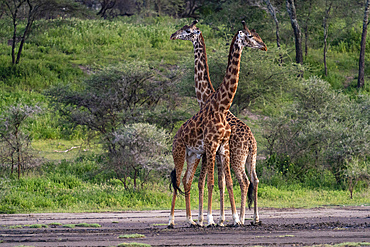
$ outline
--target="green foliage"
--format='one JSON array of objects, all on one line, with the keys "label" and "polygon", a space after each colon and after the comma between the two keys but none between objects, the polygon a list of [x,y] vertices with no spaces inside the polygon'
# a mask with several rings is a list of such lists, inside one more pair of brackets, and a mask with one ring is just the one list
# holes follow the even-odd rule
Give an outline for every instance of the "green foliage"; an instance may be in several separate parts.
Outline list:
[{"label": "green foliage", "polygon": [[329,168],[335,177],[337,184],[342,184],[344,177],[345,160],[356,156],[362,159],[366,158],[369,154],[368,142],[369,136],[369,108],[370,99],[365,94],[357,99],[352,99],[331,89],[328,83],[317,78],[311,78],[303,83],[301,88],[296,93],[296,99],[294,104],[282,110],[280,115],[272,117],[262,122],[265,130],[264,135],[267,141],[266,146],[270,156],[268,163],[284,174],[289,173],[302,180],[309,170],[314,169],[318,170],[326,168]]},{"label": "green foliage", "polygon": [[[176,78],[169,91],[162,91],[162,97],[150,112],[144,110],[154,102],[141,105],[129,121],[121,111],[117,116],[117,130],[125,122],[145,122],[173,131],[198,110],[194,95],[192,42],[170,41],[170,34],[192,20],[177,20],[168,17],[148,18],[136,16],[117,18],[113,20],[85,20],[74,18],[61,18],[50,20],[37,20],[25,45],[21,64],[11,66],[11,47],[6,44],[12,35],[12,22],[6,18],[0,18],[0,113],[4,113],[7,107],[20,104],[37,105],[45,109],[44,114],[31,118],[24,130],[38,140],[41,155],[47,149],[52,160],[62,160],[49,162],[18,181],[14,181],[1,174],[0,183],[0,211],[5,213],[57,211],[92,211],[122,209],[168,208],[170,195],[160,178],[151,181],[141,190],[123,190],[121,181],[115,178],[116,174],[104,168],[108,161],[100,146],[78,159],[70,159],[76,155],[55,153],[57,144],[48,145],[53,138],[53,143],[65,143],[62,139],[82,141],[98,133],[90,132],[86,126],[77,126],[66,120],[65,113],[73,108],[62,104],[57,111],[42,93],[44,89],[59,88],[51,98],[53,102],[67,92],[66,97],[87,89],[103,95],[109,83],[116,84],[108,78],[118,78],[125,66],[129,74],[137,74],[141,64],[158,78],[157,83]],[[322,5],[318,4],[312,15],[309,28],[309,48],[304,67],[298,67],[292,63],[293,53],[290,24],[284,12],[285,4],[277,4],[282,47],[279,51],[275,47],[274,25],[268,13],[240,2],[214,2],[202,6],[199,10],[202,17],[199,24],[205,38],[211,77],[216,88],[222,80],[227,60],[228,42],[240,26],[240,20],[245,19],[250,28],[255,28],[270,49],[266,52],[247,50],[243,52],[239,86],[232,110],[240,115],[245,108],[262,113],[261,119],[268,120],[252,128],[258,142],[259,155],[267,155],[267,162],[258,162],[257,169],[261,184],[261,193],[277,186],[284,195],[266,197],[261,199],[262,205],[275,206],[300,206],[308,204],[303,198],[315,198],[314,192],[298,190],[298,194],[291,198],[287,195],[292,191],[284,187],[295,183],[308,188],[324,188],[321,199],[311,203],[317,205],[327,204],[325,198],[332,204],[358,204],[364,202],[343,200],[342,191],[325,191],[345,188],[343,183],[348,166],[346,160],[352,161],[355,156],[362,165],[368,158],[367,152],[369,104],[367,82],[362,92],[356,89],[358,39],[361,34],[360,17],[343,19],[335,17],[330,27],[328,58],[329,75],[325,78],[322,71]],[[302,83],[296,76],[303,69],[306,80],[312,75],[318,75],[331,84],[317,82],[316,89]],[[365,183],[359,182],[356,197],[368,197]],[[300,23],[306,15],[305,1],[297,3]],[[279,138],[270,143],[265,137],[272,133]],[[176,81],[180,71],[184,71],[181,85]],[[197,205],[197,195],[193,192],[191,205]],[[341,89],[346,86],[345,94],[330,89]],[[19,29],[24,29],[26,23],[20,20]],[[364,74],[370,74],[370,66],[366,66]],[[365,55],[365,63],[370,64],[369,56]],[[180,199],[177,204],[182,209],[184,205]],[[280,53],[284,62],[279,66]],[[283,203],[275,202],[277,198],[282,198]],[[248,119],[248,125],[253,124],[252,119]],[[113,84],[112,91],[119,91]],[[144,182],[140,177],[138,183]],[[342,184],[337,185],[338,178]],[[86,107],[81,113],[86,113]],[[264,131],[264,136],[258,133]]]},{"label": "green foliage", "polygon": [[5,170],[10,170],[12,175],[16,167],[19,179],[23,172],[32,168],[38,165],[37,159],[33,155],[31,146],[32,138],[31,134],[24,127],[27,123],[28,118],[41,112],[41,107],[36,106],[21,105],[11,106],[6,109],[0,117],[0,163],[1,161],[0,169]]},{"label": "green foliage", "polygon": [[348,181],[348,188],[350,192],[350,196],[352,200],[353,197],[353,192],[357,184],[361,181],[366,181],[369,185],[370,179],[370,170],[369,161],[362,160],[356,157],[353,157],[352,160],[346,160],[346,166],[345,175]]},{"label": "green foliage", "polygon": [[[112,138],[106,138],[111,142],[109,145],[115,144],[116,149],[109,153],[108,169],[113,169],[116,174],[117,178],[121,180],[127,190],[131,185],[135,190],[138,186],[138,180],[140,179],[142,186],[150,180],[150,175],[157,174],[160,176],[166,176],[173,168],[172,158],[169,154],[169,143],[170,139],[168,133],[164,130],[152,125],[143,123],[138,123],[136,124],[126,125],[114,132]],[[130,180],[132,179],[134,184],[130,185]]]}]

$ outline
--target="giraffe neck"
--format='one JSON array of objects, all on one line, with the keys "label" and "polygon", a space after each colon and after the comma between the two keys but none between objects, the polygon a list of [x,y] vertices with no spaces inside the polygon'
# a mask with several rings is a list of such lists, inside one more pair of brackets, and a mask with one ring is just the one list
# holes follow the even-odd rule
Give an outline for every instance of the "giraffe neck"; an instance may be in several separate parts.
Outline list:
[{"label": "giraffe neck", "polygon": [[215,91],[211,82],[209,75],[209,71],[206,52],[206,48],[203,36],[200,33],[199,38],[193,41],[194,53],[194,72],[195,88],[197,100],[200,107],[202,107],[213,92]]},{"label": "giraffe neck", "polygon": [[228,60],[228,64],[225,76],[222,83],[219,87],[216,92],[216,106],[217,110],[226,114],[229,109],[230,108],[237,89],[239,78],[240,64],[241,54],[244,47],[237,41],[235,36],[230,47],[230,50]]}]

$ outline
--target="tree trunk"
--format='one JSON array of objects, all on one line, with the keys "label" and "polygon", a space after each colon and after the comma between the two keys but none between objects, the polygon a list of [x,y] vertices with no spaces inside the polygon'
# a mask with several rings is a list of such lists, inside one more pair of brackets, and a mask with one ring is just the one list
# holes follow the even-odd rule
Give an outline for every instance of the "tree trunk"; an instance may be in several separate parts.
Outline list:
[{"label": "tree trunk", "polygon": [[310,20],[310,16],[312,8],[312,0],[310,0],[309,3],[309,8],[307,16],[305,23],[304,29],[305,39],[305,44],[304,42],[305,50],[305,58],[308,54],[308,24]]},{"label": "tree trunk", "polygon": [[13,35],[12,50],[12,64],[15,64],[15,50],[16,40],[16,36],[17,24],[15,18],[13,20],[13,28],[14,30]]},{"label": "tree trunk", "polygon": [[[277,18],[275,9],[271,3],[270,0],[264,0],[264,1],[267,6],[267,8],[273,19],[275,23],[276,29],[276,39],[277,47],[280,48],[280,44],[279,27],[279,23]],[[283,55],[279,54],[280,58],[280,63],[281,65],[283,61],[282,56]]]},{"label": "tree trunk", "polygon": [[157,10],[158,15],[161,16],[162,14],[162,4],[161,0],[156,0]]},{"label": "tree trunk", "polygon": [[273,19],[275,23],[276,29],[276,37],[277,47],[280,48],[280,44],[279,29],[279,24],[276,16],[276,12],[275,9],[271,3],[270,0],[264,0],[264,1],[267,6],[267,8]]},{"label": "tree trunk", "polygon": [[31,28],[34,19],[33,16],[33,9],[31,5],[29,5],[30,11],[29,9],[29,14],[27,24],[23,34],[21,38],[21,40],[19,48],[17,55],[16,64],[19,64],[20,59],[24,44],[29,31],[30,31],[30,26]]},{"label": "tree trunk", "polygon": [[363,88],[365,83],[364,80],[364,79],[365,55],[366,38],[367,32],[368,18],[369,12],[369,0],[366,1],[364,17],[363,22],[363,28],[361,42],[361,46],[359,62],[359,71],[357,87],[359,88],[361,87]]},{"label": "tree trunk", "polygon": [[286,3],[287,11],[290,17],[291,23],[294,33],[295,38],[296,58],[296,62],[300,64],[303,64],[302,46],[301,37],[301,31],[297,20],[296,11],[295,7],[294,0],[286,0]]},{"label": "tree trunk", "polygon": [[327,46],[328,28],[328,22],[327,24],[329,17],[332,3],[330,3],[329,7],[325,9],[325,15],[323,19],[324,38],[324,50],[323,48],[324,64],[325,76],[327,76]]}]

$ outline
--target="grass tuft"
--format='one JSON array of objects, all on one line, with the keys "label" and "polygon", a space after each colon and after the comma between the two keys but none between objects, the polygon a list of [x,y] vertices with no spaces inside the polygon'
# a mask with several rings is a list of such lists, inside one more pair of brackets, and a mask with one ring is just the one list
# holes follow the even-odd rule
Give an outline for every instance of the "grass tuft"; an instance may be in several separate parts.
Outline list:
[{"label": "grass tuft", "polygon": [[145,238],[145,235],[141,234],[124,234],[126,235],[121,235],[117,238],[128,238],[126,239],[131,238]]},{"label": "grass tuft", "polygon": [[79,224],[74,225],[77,227],[93,227],[98,228],[96,227],[100,227],[102,226],[96,223],[91,224],[85,223],[81,223]]},{"label": "grass tuft", "polygon": [[74,224],[66,224],[62,226],[65,228],[75,228],[76,225]]},{"label": "grass tuft", "polygon": [[48,225],[44,224],[34,224],[29,226],[31,228],[48,228]]}]

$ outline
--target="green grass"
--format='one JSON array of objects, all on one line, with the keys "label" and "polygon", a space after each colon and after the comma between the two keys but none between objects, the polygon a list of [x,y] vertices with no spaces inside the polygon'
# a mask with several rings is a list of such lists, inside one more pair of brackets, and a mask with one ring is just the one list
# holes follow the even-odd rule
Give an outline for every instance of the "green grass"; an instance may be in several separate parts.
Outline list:
[{"label": "green grass", "polygon": [[121,235],[117,238],[128,238],[126,239],[131,238],[145,238],[145,235],[141,234],[124,234],[126,235]]},{"label": "green grass", "polygon": [[[107,175],[102,174],[99,166],[89,159],[84,159],[71,162],[62,162],[56,166],[51,164],[44,168],[44,175],[30,174],[19,179],[2,179],[0,189],[0,213],[9,213],[74,212],[91,212],[156,209],[160,210],[169,209],[171,202],[172,194],[168,187],[168,181],[156,183],[149,183],[144,190],[125,190],[120,181],[113,179],[104,180]],[[349,192],[344,190],[324,189],[308,189],[299,185],[283,186],[276,187],[259,183],[259,207],[291,208],[306,208],[322,206],[351,205],[369,205],[370,189],[363,189],[354,193],[354,199],[349,199]],[[191,192],[191,204],[193,209],[198,208],[198,186],[194,181]],[[214,209],[219,208],[219,194],[216,181],[212,200]],[[240,206],[240,191],[239,184],[234,183],[234,192],[236,203]],[[179,195],[176,201],[176,209],[185,209],[184,197]],[[229,207],[228,193],[226,191],[225,206]],[[207,196],[207,189],[205,189],[205,199]]]},{"label": "green grass", "polygon": [[74,224],[66,224],[62,226],[65,228],[75,228],[76,225]]},{"label": "green grass", "polygon": [[74,225],[77,227],[91,227],[96,228],[101,227],[101,225],[96,223],[88,224],[90,223],[81,223]]},{"label": "green grass", "polygon": [[11,226],[6,227],[9,229],[14,229],[23,228],[23,226],[21,225],[13,225]]},{"label": "green grass", "polygon": [[28,227],[32,228],[48,228],[48,225],[44,224],[33,224]]},{"label": "green grass", "polygon": [[57,140],[50,139],[46,140],[37,140],[33,141],[32,145],[34,149],[38,151],[39,156],[44,158],[47,160],[52,161],[69,160],[73,160],[77,158],[82,155],[88,155],[97,154],[102,152],[101,148],[99,144],[91,143],[87,143],[83,140],[79,139],[68,140],[60,139]]}]

